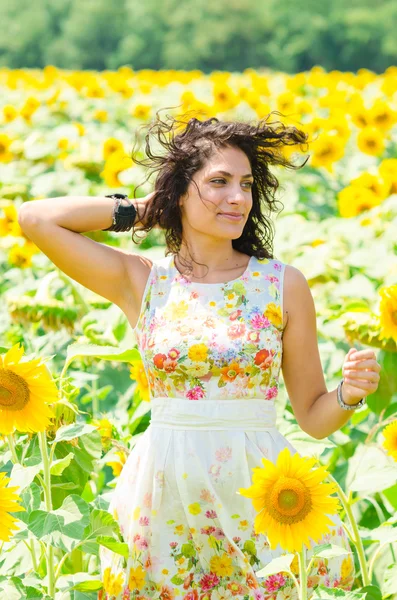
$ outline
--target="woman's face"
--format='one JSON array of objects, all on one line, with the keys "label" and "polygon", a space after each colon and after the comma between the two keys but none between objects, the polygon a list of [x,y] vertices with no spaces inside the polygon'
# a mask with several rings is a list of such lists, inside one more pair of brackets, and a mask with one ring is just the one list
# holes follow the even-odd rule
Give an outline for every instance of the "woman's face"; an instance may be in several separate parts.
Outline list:
[{"label": "woman's face", "polygon": [[[234,239],[240,238],[252,207],[252,191],[253,177],[249,160],[246,154],[238,148],[232,147],[225,147],[216,151],[201,169],[195,173],[188,187],[187,193],[179,201],[181,209],[183,233],[187,234],[191,231],[219,238]],[[221,213],[237,213],[242,216],[238,219],[228,218]],[[196,184],[200,191],[201,199],[197,189]]]}]

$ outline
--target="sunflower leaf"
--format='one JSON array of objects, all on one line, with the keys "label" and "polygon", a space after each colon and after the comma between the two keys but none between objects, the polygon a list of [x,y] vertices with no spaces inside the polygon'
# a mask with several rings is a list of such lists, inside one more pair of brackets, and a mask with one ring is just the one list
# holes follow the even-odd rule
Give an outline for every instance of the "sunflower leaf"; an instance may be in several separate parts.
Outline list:
[{"label": "sunflower leaf", "polygon": [[122,556],[128,559],[129,555],[129,551],[128,544],[124,542],[120,542],[116,540],[110,536],[98,536],[96,540],[100,545],[105,547],[109,549],[113,552]]},{"label": "sunflower leaf", "polygon": [[73,439],[92,432],[96,429],[93,425],[90,425],[82,422],[80,423],[75,423],[68,425],[63,426],[58,429],[54,440],[50,444],[57,442],[64,441],[69,441]]},{"label": "sunflower leaf", "polygon": [[365,592],[366,594],[365,600],[382,600],[382,593],[379,587],[375,585],[368,585],[364,587],[363,587],[356,591],[363,593]]},{"label": "sunflower leaf", "polygon": [[55,461],[51,464],[50,471],[51,475],[61,475],[65,468],[70,464],[71,460],[73,460],[74,456],[72,452],[70,453],[64,457]]},{"label": "sunflower leaf", "polygon": [[286,555],[278,557],[269,562],[264,568],[256,572],[255,575],[258,577],[264,577],[281,572],[290,572],[290,567],[293,560],[295,556],[294,554],[286,554]]},{"label": "sunflower leaf", "polygon": [[51,512],[47,512],[43,510],[36,510],[31,512],[29,516],[28,526],[30,530],[37,538],[62,549],[68,553],[81,540],[85,529],[89,523],[89,506],[79,495],[73,494],[65,498],[60,508]]},{"label": "sunflower leaf", "polygon": [[349,550],[348,550],[343,547],[333,544],[325,544],[315,548],[313,551],[313,556],[324,558],[331,558],[339,556],[346,554],[349,554]]},{"label": "sunflower leaf", "polygon": [[387,597],[390,593],[391,594],[395,593],[397,588],[397,564],[393,564],[388,566],[384,573],[384,577],[382,585],[382,589],[383,597]]},{"label": "sunflower leaf", "polygon": [[319,585],[313,593],[312,598],[314,600],[332,600],[335,598],[343,598],[343,600],[365,600],[366,593],[354,592],[348,592],[345,590],[338,588],[329,588],[322,585]]},{"label": "sunflower leaf", "polygon": [[95,344],[82,344],[78,342],[69,345],[67,349],[67,354],[64,366],[65,371],[75,358],[88,357],[94,357],[102,360],[106,360],[122,362],[129,362],[141,358],[138,350],[134,348],[128,347],[123,348],[119,346],[116,347],[112,346],[102,346]]}]

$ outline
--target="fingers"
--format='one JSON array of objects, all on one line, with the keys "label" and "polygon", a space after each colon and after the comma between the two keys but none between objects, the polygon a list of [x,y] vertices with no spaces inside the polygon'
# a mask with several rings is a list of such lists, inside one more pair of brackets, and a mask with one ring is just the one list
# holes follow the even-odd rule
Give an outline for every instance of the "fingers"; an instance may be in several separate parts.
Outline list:
[{"label": "fingers", "polygon": [[344,379],[349,382],[357,383],[364,382],[377,383],[380,379],[379,373],[372,371],[367,371],[363,373],[346,372]]},{"label": "fingers", "polygon": [[371,369],[380,373],[381,367],[379,363],[377,363],[376,359],[370,359],[372,360],[352,361],[345,361],[344,366],[347,369],[360,369],[362,370],[367,369]]}]

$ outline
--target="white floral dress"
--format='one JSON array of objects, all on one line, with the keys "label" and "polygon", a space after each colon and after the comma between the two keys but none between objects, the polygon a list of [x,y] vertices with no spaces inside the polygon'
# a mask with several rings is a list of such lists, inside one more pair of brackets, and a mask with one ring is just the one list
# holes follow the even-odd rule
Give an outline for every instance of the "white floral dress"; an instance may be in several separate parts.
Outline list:
[{"label": "white floral dress", "polygon": [[[253,526],[255,514],[251,499],[237,494],[239,487],[250,487],[253,467],[262,465],[262,456],[274,461],[285,446],[297,452],[275,427],[276,415],[274,400],[277,395],[282,354],[284,264],[280,260],[251,258],[244,274],[228,283],[197,283],[186,280],[175,267],[174,257],[170,255],[154,262],[147,283],[135,332],[150,387],[151,422],[130,453],[113,491],[109,510],[117,520],[129,549],[128,560],[103,547],[100,554],[104,590],[99,594],[101,599],[264,600],[283,600],[297,598],[296,588],[288,574],[282,573],[265,578],[254,575],[273,558],[286,553],[279,546],[271,552],[265,534],[255,534]],[[343,557],[315,560],[308,579],[309,592],[320,584],[351,589],[353,580],[353,561],[351,552]],[[338,516],[329,516],[336,526],[319,543],[332,542],[351,550]],[[297,574],[295,561],[292,566]]]}]

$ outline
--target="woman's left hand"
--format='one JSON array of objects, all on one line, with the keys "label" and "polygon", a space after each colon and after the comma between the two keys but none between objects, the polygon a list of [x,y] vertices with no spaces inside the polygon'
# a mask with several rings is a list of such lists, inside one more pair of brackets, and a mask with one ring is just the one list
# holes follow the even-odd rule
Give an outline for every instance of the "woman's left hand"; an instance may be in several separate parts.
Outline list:
[{"label": "woman's left hand", "polygon": [[342,370],[343,376],[343,397],[345,401],[349,400],[353,402],[358,402],[362,397],[367,396],[373,393],[377,390],[380,377],[381,366],[376,360],[375,352],[371,349],[359,350],[355,348],[350,348],[345,358]]}]

